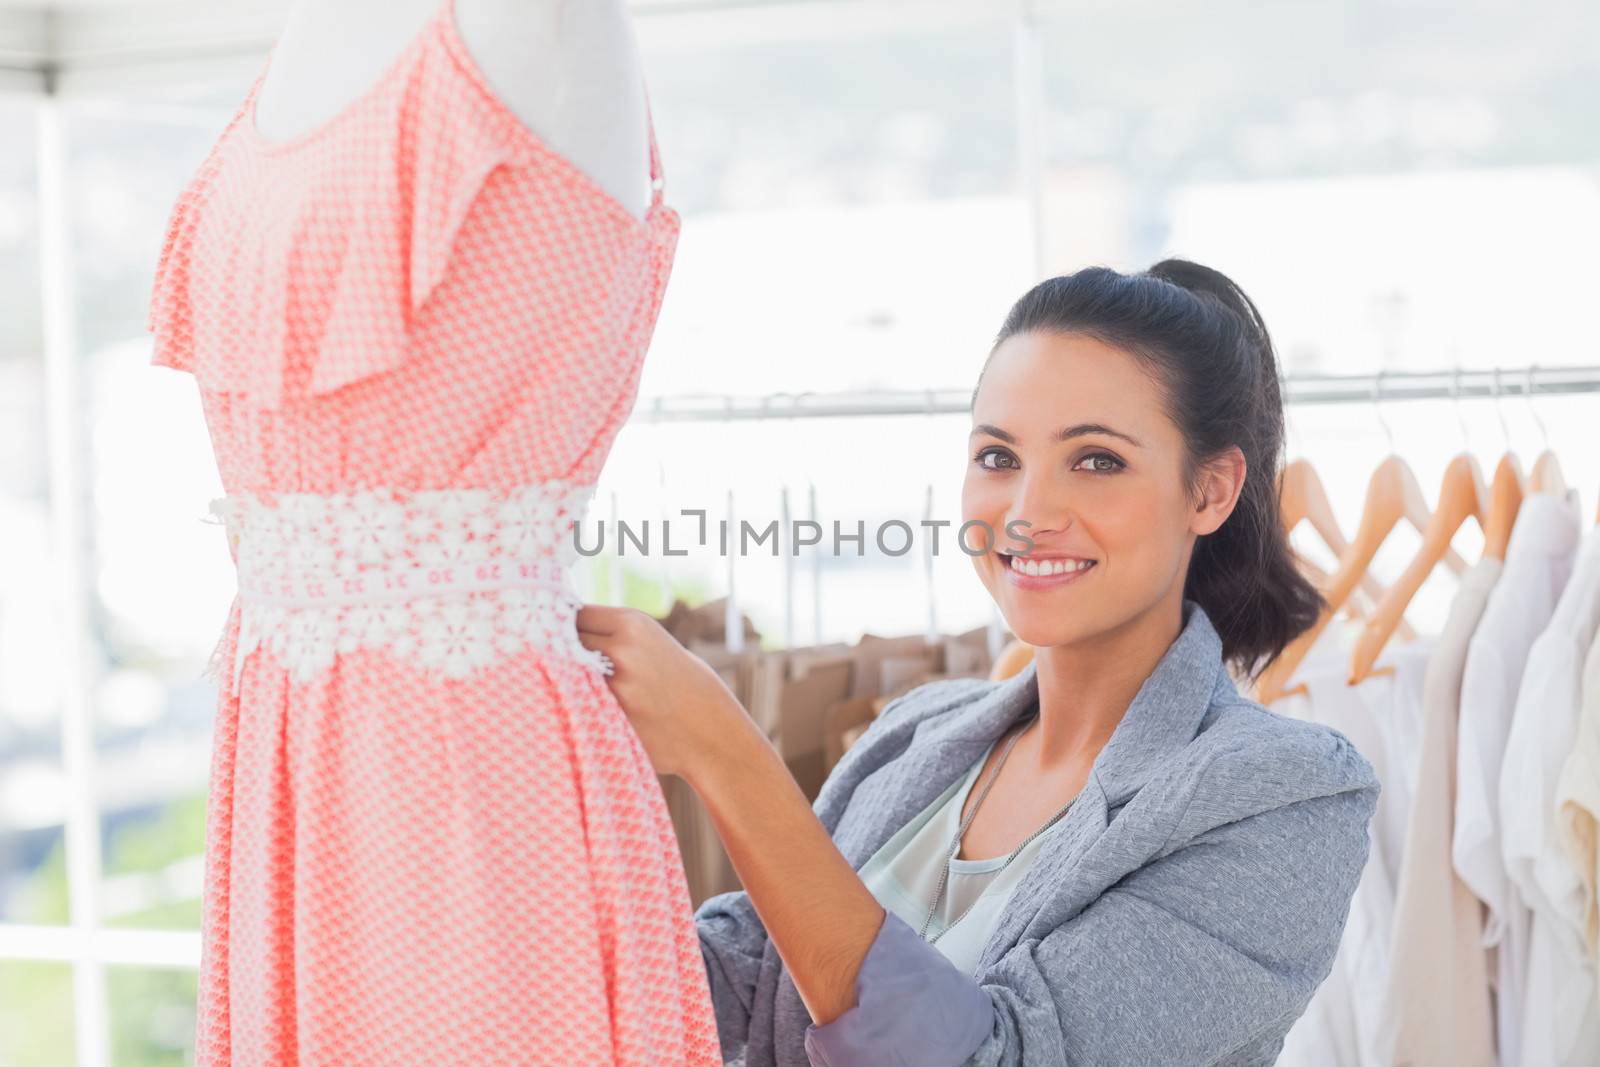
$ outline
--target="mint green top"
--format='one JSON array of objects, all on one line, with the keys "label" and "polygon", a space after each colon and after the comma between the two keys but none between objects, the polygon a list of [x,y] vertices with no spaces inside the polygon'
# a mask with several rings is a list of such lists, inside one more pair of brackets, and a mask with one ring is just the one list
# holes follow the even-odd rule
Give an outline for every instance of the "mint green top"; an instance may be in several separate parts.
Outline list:
[{"label": "mint green top", "polygon": [[[986,749],[966,773],[896,833],[859,870],[860,877],[881,905],[905,921],[915,931],[922,930],[969,793],[999,738]],[[1061,823],[1036,835],[1007,867],[1005,855],[980,860],[950,859],[950,874],[943,896],[925,935],[938,938],[933,947],[966,973],[975,973],[978,959],[1007,902],[1044,841]],[[941,936],[940,932],[959,918],[953,928]],[[970,904],[973,910],[961,917]]]}]

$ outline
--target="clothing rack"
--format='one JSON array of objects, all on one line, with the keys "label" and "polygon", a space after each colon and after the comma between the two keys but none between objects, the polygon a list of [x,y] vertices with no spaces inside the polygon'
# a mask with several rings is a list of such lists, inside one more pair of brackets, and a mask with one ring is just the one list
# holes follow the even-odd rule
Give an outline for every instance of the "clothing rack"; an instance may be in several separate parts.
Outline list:
[{"label": "clothing rack", "polygon": [[[1289,404],[1380,403],[1389,400],[1486,399],[1600,393],[1600,366],[1549,367],[1531,366],[1339,375],[1299,374],[1279,378],[1284,398]],[[642,424],[703,423],[840,417],[969,414],[971,389],[825,391],[781,392],[764,395],[684,394],[639,399],[629,421]],[[787,551],[784,555],[784,648],[796,647],[797,560]],[[741,649],[735,555],[726,559],[727,595],[725,601],[731,648]],[[919,568],[928,603],[926,641],[936,642],[939,628],[930,557],[924,557]],[[820,573],[813,563],[810,586],[814,642],[822,641]],[[997,608],[989,621],[991,655],[999,655],[1000,619]],[[787,486],[780,492],[784,529],[789,527],[792,500]],[[613,556],[609,561],[612,589],[622,586],[621,560]],[[733,525],[736,503],[730,490],[723,518]],[[817,515],[815,486],[807,491],[811,518]],[[929,486],[925,510],[931,515],[933,489]],[[617,522],[617,501],[612,493],[612,522]],[[592,583],[594,575],[584,572],[583,581]]]},{"label": "clothing rack", "polygon": [[[1292,374],[1279,379],[1286,404],[1374,403],[1385,401],[1446,399],[1491,399],[1600,392],[1600,366],[1548,367],[1531,365],[1505,368],[1380,372],[1355,375]],[[778,392],[765,395],[681,394],[641,398],[629,421],[637,423],[697,422],[840,417],[964,414],[970,412],[971,388],[943,388],[919,390],[872,390],[829,392]]]}]

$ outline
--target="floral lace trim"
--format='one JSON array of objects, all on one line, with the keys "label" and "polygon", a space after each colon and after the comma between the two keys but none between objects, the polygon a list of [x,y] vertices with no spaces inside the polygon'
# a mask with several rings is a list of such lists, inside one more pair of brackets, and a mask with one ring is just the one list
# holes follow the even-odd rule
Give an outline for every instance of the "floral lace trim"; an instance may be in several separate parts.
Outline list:
[{"label": "floral lace trim", "polygon": [[[568,581],[567,569],[578,556],[571,532],[592,498],[594,486],[553,480],[497,495],[486,490],[373,490],[343,494],[233,495],[211,504],[226,525],[239,576],[239,634],[230,665],[235,693],[245,658],[264,646],[287,666],[292,681],[306,683],[331,666],[339,654],[379,649],[445,678],[459,679],[531,645],[611,675],[614,666],[603,653],[583,647],[576,634],[575,615],[582,602]],[[225,654],[219,645],[213,670],[220,674]]]}]

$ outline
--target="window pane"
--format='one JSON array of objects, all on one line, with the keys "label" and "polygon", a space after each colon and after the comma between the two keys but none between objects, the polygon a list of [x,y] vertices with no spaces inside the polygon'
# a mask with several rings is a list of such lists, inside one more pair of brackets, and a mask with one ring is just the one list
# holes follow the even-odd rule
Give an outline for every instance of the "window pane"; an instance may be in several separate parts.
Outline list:
[{"label": "window pane", "polygon": [[76,1057],[73,1021],[73,984],[71,966],[65,963],[0,960],[0,1062],[9,1067],[61,1067],[74,1062]]},{"label": "window pane", "polygon": [[1053,7],[1044,22],[1046,245],[1051,274],[1098,262],[1138,270],[1171,253],[1197,259],[1230,274],[1262,307],[1289,371],[1344,373],[1374,369],[1591,362],[1600,328],[1588,312],[1589,251],[1600,237],[1600,189],[1591,176],[1600,141],[1588,102],[1600,97],[1600,58],[1589,44],[1600,34],[1600,9],[1592,4],[1547,0],[1528,5],[1415,6],[1324,0],[1289,5],[1144,3]]},{"label": "window pane", "polygon": [[[7,150],[0,154],[0,282],[0,359],[37,361],[42,350],[35,145],[35,108],[24,100],[0,97],[0,128]],[[33,442],[35,438],[25,438],[7,422],[0,424],[7,432],[7,449],[0,453],[0,460],[10,465],[23,455],[23,450],[12,446],[19,441]],[[38,492],[43,492],[42,468],[38,474]],[[13,399],[9,389],[0,398]]]},{"label": "window pane", "polygon": [[1009,20],[980,6],[933,5],[913,20],[880,4],[818,10],[805,5],[640,18],[639,37],[663,154],[666,200],[684,214],[685,227],[641,392],[744,392],[919,386],[968,380],[1005,307],[1031,271],[1027,217],[1018,189]]},{"label": "window pane", "polygon": [[0,538],[6,549],[0,556],[0,922],[65,923],[67,911],[62,845],[65,799],[60,753],[60,681],[67,666],[61,662],[46,460],[45,391],[40,314],[38,209],[36,200],[35,109],[21,100],[0,100],[0,185]]},{"label": "window pane", "polygon": [[72,116],[69,138],[89,462],[94,634],[103,667],[96,681],[97,792],[101,807],[104,877],[100,899],[106,925],[197,929],[203,880],[204,815],[216,690],[201,674],[225,619],[233,588],[232,565],[219,527],[206,523],[208,500],[222,494],[192,378],[151,365],[145,322],[150,287],[170,207],[228,117],[226,111],[182,122],[124,114],[101,115],[90,108]]},{"label": "window pane", "polygon": [[180,1067],[193,1061],[193,1043],[196,1018],[197,974],[188,970],[119,968],[107,968],[108,990],[112,1032],[112,1062],[115,1067]]}]

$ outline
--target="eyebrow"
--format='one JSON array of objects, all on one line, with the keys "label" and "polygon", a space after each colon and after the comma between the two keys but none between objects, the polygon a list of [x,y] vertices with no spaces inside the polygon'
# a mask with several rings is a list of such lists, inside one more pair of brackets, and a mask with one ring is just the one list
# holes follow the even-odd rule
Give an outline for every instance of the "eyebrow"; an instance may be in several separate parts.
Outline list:
[{"label": "eyebrow", "polygon": [[[1080,423],[1057,430],[1053,438],[1054,443],[1064,443],[1076,437],[1098,434],[1119,438],[1138,448],[1145,447],[1136,438],[1099,423]],[[990,424],[980,424],[974,428],[970,436],[987,435],[995,437],[1009,444],[1016,444],[1017,440],[1013,435],[998,427]]]}]

